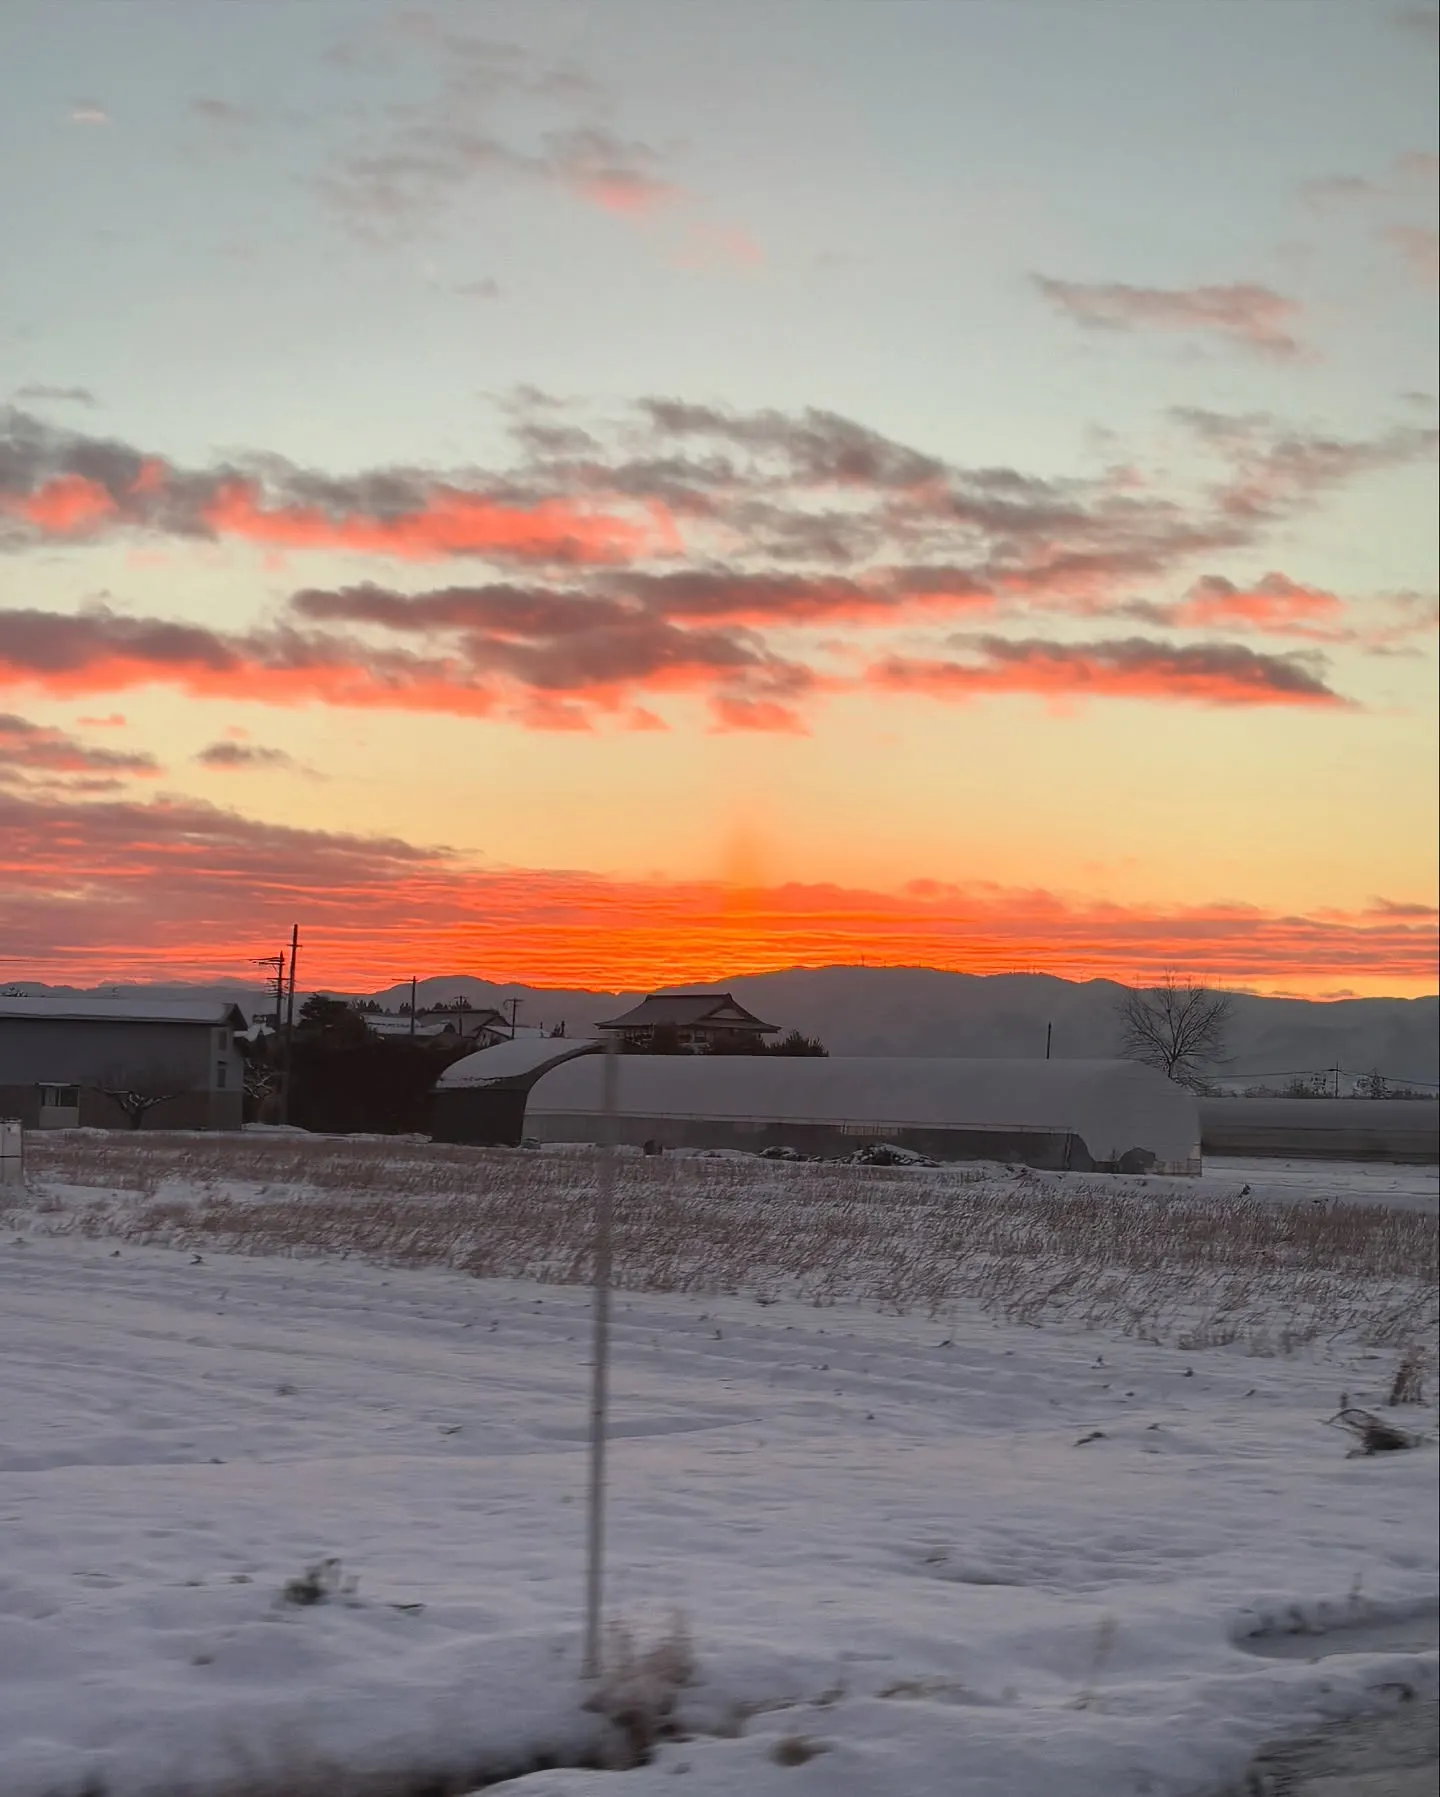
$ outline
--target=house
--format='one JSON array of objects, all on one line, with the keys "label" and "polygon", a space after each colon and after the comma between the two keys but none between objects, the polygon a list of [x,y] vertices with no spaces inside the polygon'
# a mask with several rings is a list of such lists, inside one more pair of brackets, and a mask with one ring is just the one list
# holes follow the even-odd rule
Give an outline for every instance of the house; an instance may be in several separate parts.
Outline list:
[{"label": "house", "polygon": [[780,1027],[763,1022],[739,1004],[730,993],[705,992],[652,993],[629,1012],[595,1027],[605,1034],[616,1034],[626,1052],[648,1053],[663,1045],[671,1049],[699,1053],[754,1053],[763,1046],[763,1037],[778,1033]]},{"label": "house", "polygon": [[100,1127],[109,1128],[237,1129],[243,1121],[243,1065],[235,1038],[247,1025],[237,1006],[220,1000],[99,999],[54,995],[0,998],[0,1115],[16,1117],[28,1128]]}]

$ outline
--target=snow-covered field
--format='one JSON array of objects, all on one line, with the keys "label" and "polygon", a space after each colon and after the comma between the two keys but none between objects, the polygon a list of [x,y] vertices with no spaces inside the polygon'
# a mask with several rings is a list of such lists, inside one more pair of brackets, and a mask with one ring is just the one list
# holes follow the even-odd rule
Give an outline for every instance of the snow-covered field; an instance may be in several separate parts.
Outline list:
[{"label": "snow-covered field", "polygon": [[1222,1193],[1247,1185],[1270,1201],[1297,1201],[1338,1200],[1349,1204],[1370,1203],[1415,1210],[1434,1216],[1440,1211],[1440,1168],[1435,1165],[1277,1159],[1247,1159],[1207,1156],[1201,1184]]},{"label": "snow-covered field", "polygon": [[[1356,1458],[1326,1420],[1341,1401],[1382,1408],[1403,1348],[1434,1343],[1434,1225],[1422,1209],[1294,1204],[1229,1170],[1198,1183],[1084,1181],[712,1163],[621,1169],[608,1606],[655,1664],[607,1684],[605,1709],[653,1718],[689,1641],[695,1668],[649,1765],[631,1771],[537,1770],[511,1788],[530,1797],[646,1790],[681,1773],[694,1797],[1197,1797],[1237,1785],[1255,1747],[1316,1720],[1436,1691],[1435,1449]],[[127,1141],[46,1143],[0,1238],[0,1797],[301,1797],[461,1791],[506,1772],[615,1756],[623,1737],[578,1682],[589,1326],[585,1249],[589,1156],[491,1156],[390,1145]],[[331,1558],[314,1604],[286,1600],[286,1585]],[[1434,1404],[1384,1414],[1433,1435]]]}]

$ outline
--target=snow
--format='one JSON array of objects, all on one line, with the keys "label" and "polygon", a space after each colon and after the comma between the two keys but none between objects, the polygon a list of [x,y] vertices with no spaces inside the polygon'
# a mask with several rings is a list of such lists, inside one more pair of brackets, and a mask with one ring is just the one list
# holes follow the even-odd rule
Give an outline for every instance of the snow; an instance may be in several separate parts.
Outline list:
[{"label": "snow", "polygon": [[234,1025],[243,1031],[245,1027],[243,1015],[233,1003],[210,999],[164,1000],[127,998],[106,999],[52,994],[43,996],[0,997],[0,1017],[81,1021],[202,1023],[218,1027]]},{"label": "snow", "polygon": [[[1345,1341],[1297,1358],[1179,1350],[1060,1327],[1025,1330],[959,1303],[942,1317],[663,1291],[616,1296],[607,1607],[647,1645],[685,1616],[699,1668],[679,1707],[690,1734],[634,1772],[536,1771],[513,1787],[520,1797],[596,1797],[683,1780],[692,1797],[1197,1797],[1238,1779],[1255,1746],[1312,1718],[1377,1705],[1384,1685],[1434,1692],[1437,1555],[1434,1449],[1354,1461],[1324,1422],[1344,1389],[1357,1404],[1381,1403],[1395,1357]],[[113,1797],[336,1791],[346,1770],[488,1774],[593,1755],[605,1735],[577,1680],[590,1321],[584,1289],[362,1262],[223,1254],[201,1239],[148,1247],[109,1232],[144,1193],[49,1186],[0,1233],[0,1353],[8,1370],[0,1450],[0,1774],[2,1797],[74,1797],[92,1777]],[[307,1608],[283,1601],[285,1583],[330,1556],[357,1587]],[[1301,1629],[1316,1630],[1316,1661],[1261,1650]],[[794,1170],[757,1164],[778,1194]]]},{"label": "snow", "polygon": [[1440,1215],[1440,1165],[1269,1158],[1248,1159],[1205,1156],[1203,1187],[1222,1190],[1249,1185],[1253,1192],[1272,1202],[1334,1202],[1373,1204]]},{"label": "snow", "polygon": [[603,1039],[591,1037],[556,1038],[547,1036],[526,1036],[522,1033],[515,1039],[486,1048],[451,1064],[439,1077],[436,1088],[444,1090],[486,1085],[498,1080],[522,1078],[578,1056],[594,1052],[603,1046]]}]

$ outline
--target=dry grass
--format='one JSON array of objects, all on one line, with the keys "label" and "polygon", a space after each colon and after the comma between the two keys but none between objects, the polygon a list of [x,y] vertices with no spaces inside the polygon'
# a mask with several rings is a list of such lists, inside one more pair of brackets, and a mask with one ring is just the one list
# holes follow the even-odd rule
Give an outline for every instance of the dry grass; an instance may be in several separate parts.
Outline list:
[{"label": "dry grass", "polygon": [[1415,1405],[1424,1406],[1426,1402],[1426,1376],[1429,1368],[1431,1356],[1427,1348],[1419,1343],[1410,1343],[1402,1352],[1398,1361],[1387,1400],[1389,1406]]},{"label": "dry grass", "polygon": [[606,1631],[601,1682],[583,1707],[604,1717],[615,1732],[616,1751],[608,1757],[613,1770],[628,1770],[647,1764],[660,1741],[677,1737],[675,1713],[680,1693],[696,1678],[696,1660],[688,1623],[677,1613],[663,1636],[642,1651],[627,1623],[612,1623]]},{"label": "dry grass", "polygon": [[778,1739],[770,1751],[770,1757],[775,1764],[784,1767],[795,1767],[805,1764],[827,1750],[826,1745],[809,1737],[797,1734],[789,1734]]},{"label": "dry grass", "polygon": [[[973,1301],[1022,1325],[1061,1319],[1191,1348],[1239,1341],[1257,1353],[1282,1352],[1337,1335],[1396,1349],[1434,1336],[1437,1235],[1432,1220],[1412,1212],[1337,1203],[1279,1206],[1081,1179],[958,1167],[927,1171],[740,1160],[622,1155],[616,1178],[615,1279],[626,1290],[865,1302],[890,1311],[942,1315],[958,1300]],[[574,1284],[590,1278],[589,1218],[598,1165],[594,1152],[537,1153],[441,1146],[397,1139],[73,1136],[31,1140],[27,1212],[48,1231],[252,1254],[350,1256],[384,1264],[447,1267],[474,1275]]]}]

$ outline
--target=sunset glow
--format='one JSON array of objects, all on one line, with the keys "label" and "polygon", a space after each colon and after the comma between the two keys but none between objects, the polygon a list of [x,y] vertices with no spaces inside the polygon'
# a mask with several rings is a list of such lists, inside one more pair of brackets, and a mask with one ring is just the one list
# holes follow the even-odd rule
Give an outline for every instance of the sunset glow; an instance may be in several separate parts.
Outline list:
[{"label": "sunset glow", "polygon": [[[484,868],[398,842],[264,828],[221,810],[163,802],[145,807],[106,802],[58,820],[50,810],[5,804],[0,819],[18,854],[6,873],[12,891],[11,966],[44,966],[55,953],[96,980],[214,977],[244,964],[213,944],[260,945],[283,934],[292,915],[305,916],[309,977],[343,989],[367,989],[406,977],[416,966],[485,968],[490,977],[547,986],[639,987],[716,979],[793,965],[919,965],[982,973],[1034,968],[1072,978],[1152,979],[1179,962],[1218,982],[1245,988],[1270,984],[1276,964],[1302,969],[1293,991],[1329,996],[1377,980],[1396,993],[1424,992],[1432,978],[1435,911],[1380,904],[1363,913],[1281,917],[1239,904],[1173,911],[1081,901],[1044,891],[960,888],[926,880],[893,894],[816,885],[740,888],[711,883],[624,882],[587,875]],[[167,894],[161,918],[145,922],[157,889]]]},{"label": "sunset glow", "polygon": [[[851,0],[677,14],[644,0],[581,32],[565,6],[315,0],[285,17],[227,8],[225,58],[144,0],[88,9],[81,35],[39,7],[0,20],[0,182],[12,220],[0,297],[0,982],[245,977],[299,921],[314,982],[368,990],[420,971],[612,990],[856,961],[1146,981],[1168,967],[1259,992],[1415,995],[1437,986],[1437,631],[1434,55],[1384,9],[1300,0],[1248,12],[1244,55],[1206,0],[912,7],[904,33]],[[18,171],[43,167],[43,206]]]}]

